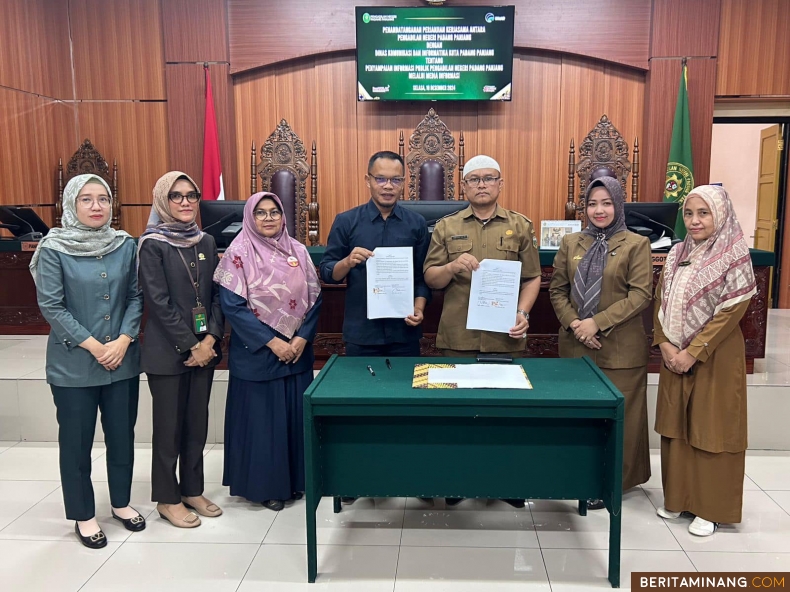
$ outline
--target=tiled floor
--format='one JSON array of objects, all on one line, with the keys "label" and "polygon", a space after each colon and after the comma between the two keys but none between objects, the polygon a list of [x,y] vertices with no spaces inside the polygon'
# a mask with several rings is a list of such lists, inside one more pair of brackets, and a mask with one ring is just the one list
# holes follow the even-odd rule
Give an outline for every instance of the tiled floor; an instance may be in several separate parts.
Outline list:
[{"label": "tiled floor", "polygon": [[[278,514],[229,495],[221,484],[223,445],[208,444],[205,454],[206,494],[226,509],[222,518],[204,519],[201,528],[186,531],[174,528],[157,516],[150,500],[150,444],[138,443],[131,504],[148,518],[148,529],[131,535],[110,517],[103,443],[94,446],[93,471],[98,517],[110,543],[104,550],[90,551],[76,542],[72,524],[64,519],[56,443],[17,441],[0,442],[0,592],[49,592],[66,591],[263,592],[335,590],[345,592],[486,592],[538,590],[565,592],[610,588],[607,581],[608,515],[599,511],[580,518],[572,502],[536,500],[520,511],[498,501],[467,500],[449,509],[440,499],[428,504],[416,499],[361,499],[335,516],[330,499],[324,500],[318,508],[319,576],[315,585],[307,585],[304,502],[296,502]],[[668,522],[655,516],[655,508],[662,503],[659,457],[653,453],[653,478],[624,496],[621,585],[629,588],[631,571],[790,571],[790,455],[788,451],[752,450],[747,454],[743,523],[723,526],[712,538],[696,538],[687,533],[688,517]],[[21,411],[27,432],[49,433],[41,406],[46,393],[36,391],[43,379],[42,339],[0,338],[0,430],[17,428],[1,423]],[[787,437],[781,423],[790,409],[790,347],[785,342],[790,330],[789,311],[771,311],[767,357],[750,380],[750,409],[756,387],[771,398],[765,410],[751,415],[749,431],[771,433],[775,440]]]},{"label": "tiled floor", "polygon": [[[448,509],[441,499],[429,504],[413,498],[363,499],[333,515],[331,500],[325,499],[318,508],[319,577],[315,586],[306,584],[305,518],[303,502],[296,502],[278,514],[229,495],[221,483],[222,444],[206,447],[206,494],[222,506],[226,513],[194,530],[176,529],[157,516],[149,497],[150,446],[139,444],[131,504],[148,518],[147,530],[132,535],[111,519],[101,442],[95,446],[93,469],[98,517],[110,543],[101,551],[88,551],[75,540],[72,524],[64,519],[55,444],[0,443],[0,579],[2,592],[113,591],[284,591],[301,590],[450,592],[525,590],[566,591],[607,589],[608,514],[591,511],[587,517],[578,516],[573,502],[536,500],[520,511],[498,501],[468,500]],[[622,587],[630,587],[630,571],[790,571],[790,453],[749,453],[742,524],[723,526],[712,538],[696,538],[687,533],[688,518],[668,522],[657,517],[654,509],[662,503],[658,455],[652,455],[654,476],[645,488],[634,488],[623,497]]]}]

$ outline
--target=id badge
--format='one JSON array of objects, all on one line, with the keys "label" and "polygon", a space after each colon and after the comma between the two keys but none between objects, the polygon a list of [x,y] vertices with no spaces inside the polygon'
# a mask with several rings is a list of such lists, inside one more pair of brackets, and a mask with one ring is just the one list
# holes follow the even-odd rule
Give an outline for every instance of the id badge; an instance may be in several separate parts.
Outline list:
[{"label": "id badge", "polygon": [[205,307],[196,307],[192,309],[193,323],[193,329],[195,334],[198,335],[207,333],[208,328],[207,325],[207,315]]}]

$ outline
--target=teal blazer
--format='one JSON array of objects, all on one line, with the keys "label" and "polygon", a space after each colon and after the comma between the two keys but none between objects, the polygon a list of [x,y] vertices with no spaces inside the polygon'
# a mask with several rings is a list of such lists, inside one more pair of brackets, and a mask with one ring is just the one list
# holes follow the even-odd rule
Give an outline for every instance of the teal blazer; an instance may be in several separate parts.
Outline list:
[{"label": "teal blazer", "polygon": [[[128,239],[118,249],[104,256],[92,257],[76,257],[51,249],[41,249],[37,270],[37,299],[42,314],[51,327],[47,348],[46,363],[47,383],[62,387],[85,387],[105,385],[138,376],[140,372],[140,353],[138,337],[143,309],[143,296],[138,287],[136,257],[136,247],[133,240]],[[92,336],[103,344],[116,339],[122,334],[127,334],[135,340],[129,347],[120,367],[114,371],[109,371],[99,364],[90,353],[78,345]]]}]

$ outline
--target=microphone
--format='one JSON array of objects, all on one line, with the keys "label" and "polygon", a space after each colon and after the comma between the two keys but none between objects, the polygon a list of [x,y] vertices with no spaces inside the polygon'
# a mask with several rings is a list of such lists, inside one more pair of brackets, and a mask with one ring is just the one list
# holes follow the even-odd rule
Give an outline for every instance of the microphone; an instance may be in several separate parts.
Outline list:
[{"label": "microphone", "polygon": [[203,228],[203,232],[228,220],[236,216],[236,212],[232,212],[227,214],[216,221]]},{"label": "microphone", "polygon": [[639,212],[633,211],[629,211],[627,216],[632,216],[649,223],[660,227],[668,231],[673,238],[675,237],[675,230],[667,226],[662,223],[655,220]]},{"label": "microphone", "polygon": [[43,234],[41,232],[37,232],[33,226],[26,220],[15,213],[14,210],[16,208],[8,207],[3,209],[16,219],[20,221],[30,228],[30,232],[24,234],[16,237],[18,240],[23,242],[28,241],[37,241],[43,238]]}]

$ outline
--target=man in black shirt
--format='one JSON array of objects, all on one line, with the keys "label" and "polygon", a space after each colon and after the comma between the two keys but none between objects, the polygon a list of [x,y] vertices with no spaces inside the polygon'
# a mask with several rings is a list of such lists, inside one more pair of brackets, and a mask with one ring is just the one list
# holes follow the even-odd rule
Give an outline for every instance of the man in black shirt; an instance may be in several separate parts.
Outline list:
[{"label": "man in black shirt", "polygon": [[[347,284],[343,333],[347,356],[374,356],[379,357],[420,356],[419,341],[422,335],[423,312],[431,293],[423,278],[423,265],[430,239],[425,220],[420,215],[402,208],[398,203],[404,184],[404,165],[400,156],[393,152],[383,151],[375,153],[370,159],[365,180],[372,197],[367,203],[342,213],[336,217],[329,235],[326,251],[320,266],[321,279],[326,283],[340,284],[345,278]],[[376,247],[412,247],[414,275],[414,312],[405,318],[367,319],[367,287],[365,263]]]}]

